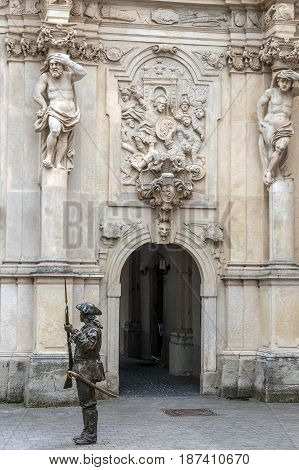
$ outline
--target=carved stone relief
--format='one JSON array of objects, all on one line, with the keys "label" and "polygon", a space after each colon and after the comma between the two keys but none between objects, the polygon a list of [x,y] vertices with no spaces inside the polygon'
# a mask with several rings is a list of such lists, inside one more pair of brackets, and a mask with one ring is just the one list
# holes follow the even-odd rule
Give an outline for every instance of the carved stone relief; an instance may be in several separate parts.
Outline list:
[{"label": "carved stone relief", "polygon": [[272,37],[262,46],[259,55],[260,61],[267,65],[279,64],[285,67],[295,66],[299,64],[299,40],[289,40],[278,38]]},{"label": "carved stone relief", "polygon": [[266,13],[264,17],[264,21],[266,26],[268,26],[274,21],[283,21],[290,20],[294,19],[294,9],[293,5],[285,3],[279,3],[271,6]]},{"label": "carved stone relief", "polygon": [[153,22],[160,24],[170,25],[173,24],[178,23],[180,18],[178,13],[176,11],[169,9],[164,9],[160,8],[152,12],[152,18]]},{"label": "carved stone relief", "polygon": [[69,48],[68,52],[71,58],[75,60],[87,61],[91,61],[96,62],[100,61],[103,48],[101,42],[99,41],[96,43],[88,43],[84,38],[80,41],[74,41],[73,45]]},{"label": "carved stone relief", "polygon": [[228,46],[226,57],[229,68],[240,72],[249,70],[256,71],[262,70],[263,66],[271,66],[275,65],[276,68],[293,68],[299,65],[299,40],[294,40],[272,37],[261,46],[259,50],[251,48],[250,49],[246,46],[242,48],[234,48]]},{"label": "carved stone relief", "polygon": [[232,26],[235,27],[240,28],[244,28],[246,24],[246,13],[242,11],[237,11],[232,13]]},{"label": "carved stone relief", "polygon": [[235,70],[241,72],[250,70],[256,72],[262,70],[262,64],[260,60],[260,52],[255,49],[248,49],[246,46],[242,49],[235,50],[230,46],[228,46],[226,57],[228,65],[231,70]]},{"label": "carved stone relief", "polygon": [[[166,8],[159,8],[151,10],[150,8],[140,7],[138,9],[131,7],[124,8],[117,5],[112,5],[107,3],[100,8],[100,14],[102,19],[108,21],[112,21],[132,23],[164,25],[174,25],[200,27],[209,27],[213,28],[218,27],[229,27],[229,14],[219,11],[202,9],[186,10]],[[79,5],[76,5],[76,12],[80,12],[80,15],[86,16],[79,7]]]},{"label": "carved stone relief", "polygon": [[75,39],[75,30],[71,28],[63,28],[54,26],[44,25],[41,29],[40,33],[37,39],[33,37],[22,34],[15,38],[15,35],[6,37],[5,41],[8,58],[20,58],[33,57],[40,58],[47,55],[50,49],[56,48],[68,53],[71,59],[81,62],[106,63],[119,61],[133,49],[129,47],[125,50],[115,46],[103,47],[100,40],[96,40],[88,41],[84,38]]},{"label": "carved stone relief", "polygon": [[[201,148],[205,138],[205,118],[209,89],[208,85],[195,85],[189,71],[176,60],[173,56],[159,56],[155,59],[148,60],[138,71],[132,83],[121,82],[119,88],[122,123],[122,159],[121,168],[123,185],[136,186],[139,198],[148,200],[151,206],[158,209],[159,217],[159,231],[161,239],[165,239],[166,235],[170,230],[172,209],[181,205],[183,200],[191,197],[193,186],[205,176],[205,160]],[[170,49],[162,47],[163,52]]]},{"label": "carved stone relief", "polygon": [[209,248],[212,256],[214,257],[217,268],[217,273],[221,275],[222,267],[225,261],[223,246],[224,237],[222,224],[218,223],[209,223],[205,224],[197,223],[184,223],[183,228],[193,235]]},{"label": "carved stone relief", "polygon": [[86,3],[82,2],[82,0],[73,0],[71,12],[72,17],[73,16],[83,16],[87,18],[94,19],[100,19],[100,13],[99,2],[97,1],[93,1]]},{"label": "carved stone relief", "polygon": [[0,8],[4,8],[8,6],[9,4],[9,13],[14,15],[33,14],[40,13],[41,9],[41,0],[10,0],[12,1],[6,0],[0,0]]},{"label": "carved stone relief", "polygon": [[250,28],[256,28],[260,29],[262,26],[262,13],[254,10],[248,10],[247,13],[247,27]]},{"label": "carved stone relief", "polygon": [[101,17],[104,19],[113,19],[126,22],[134,22],[139,18],[137,9],[124,9],[120,8],[117,6],[112,6],[106,5],[101,8]]},{"label": "carved stone relief", "polygon": [[142,221],[132,222],[132,223],[110,222],[106,222],[99,226],[101,233],[100,239],[102,244],[108,247],[112,247],[116,245],[121,239],[127,236],[139,228],[142,227],[143,223]]},{"label": "carved stone relief", "polygon": [[27,0],[26,5],[27,5],[26,9],[26,13],[33,14],[40,13],[41,11],[41,0],[35,1],[37,0]]},{"label": "carved stone relief", "polygon": [[225,57],[224,53],[212,51],[206,51],[200,54],[201,59],[203,62],[207,67],[211,67],[216,69],[221,70],[225,67],[226,63],[225,62]]},{"label": "carved stone relief", "polygon": [[13,0],[11,1],[10,2],[10,13],[13,14],[20,14],[24,13],[26,9],[26,5],[24,0]]}]

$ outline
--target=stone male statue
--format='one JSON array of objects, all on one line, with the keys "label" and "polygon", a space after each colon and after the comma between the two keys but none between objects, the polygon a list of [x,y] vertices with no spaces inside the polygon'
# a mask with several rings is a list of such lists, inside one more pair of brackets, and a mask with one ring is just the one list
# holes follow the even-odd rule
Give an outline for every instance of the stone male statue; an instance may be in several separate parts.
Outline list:
[{"label": "stone male statue", "polygon": [[[263,177],[265,184],[269,186],[277,179],[283,178],[282,170],[287,158],[287,150],[290,139],[294,132],[291,118],[293,102],[293,98],[299,94],[299,88],[294,87],[294,82],[299,79],[299,74],[291,70],[283,70],[276,73],[273,78],[272,87],[266,90],[262,97],[259,100],[257,106],[257,116],[259,124],[260,135],[259,140],[259,149],[264,173]],[[267,106],[266,114],[264,116],[264,107]]]},{"label": "stone male statue", "polygon": [[82,79],[87,74],[83,67],[69,59],[66,54],[58,53],[48,56],[42,69],[42,74],[35,88],[33,98],[41,107],[37,114],[37,119],[35,123],[35,130],[42,133],[42,154],[43,166],[47,168],[55,167],[61,169],[65,169],[69,172],[73,169],[74,146],[74,128],[80,119],[80,113],[77,102],[75,93],[74,82]]},{"label": "stone male statue", "polygon": [[[101,381],[105,380],[103,366],[100,360],[100,351],[102,339],[101,324],[95,317],[103,313],[91,303],[84,303],[76,306],[80,313],[80,321],[85,324],[80,330],[74,329],[72,325],[65,325],[65,330],[71,334],[71,339],[75,344],[74,363],[73,370],[94,384]],[[95,396],[95,389],[80,380],[76,379],[79,402],[82,408],[84,428],[80,436],[74,438],[74,442],[78,445],[86,445],[95,443],[97,440],[97,424],[98,420],[97,403]]]}]

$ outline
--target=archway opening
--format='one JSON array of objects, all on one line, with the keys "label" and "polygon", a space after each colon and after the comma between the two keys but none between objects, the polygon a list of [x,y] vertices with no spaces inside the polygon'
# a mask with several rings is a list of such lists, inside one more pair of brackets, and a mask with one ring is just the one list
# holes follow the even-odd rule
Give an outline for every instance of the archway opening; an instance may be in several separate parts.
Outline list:
[{"label": "archway opening", "polygon": [[120,393],[132,395],[193,395],[199,393],[199,385],[201,357],[201,319],[200,274],[196,263],[186,250],[176,244],[160,245],[147,243],[133,252],[127,260],[122,270],[121,278],[122,292],[120,307]]}]

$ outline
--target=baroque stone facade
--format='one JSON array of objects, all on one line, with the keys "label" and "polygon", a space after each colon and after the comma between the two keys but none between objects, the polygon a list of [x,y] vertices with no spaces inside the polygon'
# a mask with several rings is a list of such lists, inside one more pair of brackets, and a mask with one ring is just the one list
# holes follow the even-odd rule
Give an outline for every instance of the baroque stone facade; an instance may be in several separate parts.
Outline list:
[{"label": "baroque stone facade", "polygon": [[[228,2],[201,0],[184,2],[157,0],[149,4],[143,1],[0,1],[0,112],[1,163],[0,260],[0,401],[24,401],[27,406],[66,404],[76,400],[73,390],[63,391],[67,355],[64,333],[64,278],[67,282],[70,307],[89,300],[103,311],[103,344],[101,352],[108,387],[116,392],[119,387],[119,353],[147,358],[159,353],[172,374],[191,374],[200,379],[200,393],[224,396],[251,396],[268,401],[298,401],[299,309],[299,235],[298,198],[299,164],[296,156],[299,143],[298,121],[299,11],[296,2],[252,1]],[[80,322],[73,312],[74,326]]]}]

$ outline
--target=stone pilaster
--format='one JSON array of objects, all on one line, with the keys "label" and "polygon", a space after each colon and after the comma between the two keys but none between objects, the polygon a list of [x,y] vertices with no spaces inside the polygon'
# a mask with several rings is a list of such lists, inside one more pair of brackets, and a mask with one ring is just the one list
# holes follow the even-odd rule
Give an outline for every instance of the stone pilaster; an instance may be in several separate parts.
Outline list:
[{"label": "stone pilaster", "polygon": [[269,193],[269,223],[270,251],[269,256],[270,264],[275,265],[275,264],[284,265],[294,264],[294,205],[293,184],[293,180],[289,179],[282,180],[277,180],[270,186]]}]

